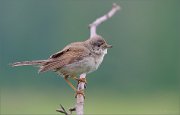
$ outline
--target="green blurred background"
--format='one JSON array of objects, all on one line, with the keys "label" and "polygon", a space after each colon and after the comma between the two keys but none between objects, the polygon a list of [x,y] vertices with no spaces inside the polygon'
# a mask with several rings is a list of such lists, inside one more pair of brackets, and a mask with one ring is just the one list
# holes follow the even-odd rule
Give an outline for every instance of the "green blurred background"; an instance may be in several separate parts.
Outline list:
[{"label": "green blurred background", "polygon": [[0,0],[0,86],[1,90],[0,95],[0,114],[60,114],[55,111],[61,103],[65,108],[72,107],[75,105],[74,93],[71,88],[67,85],[63,79],[52,72],[37,74],[37,69],[29,66],[12,68],[7,64],[14,62],[28,60],[45,59],[62,48],[66,45],[72,42],[86,40],[89,36],[88,24],[104,14],[111,9],[112,3],[115,2],[123,8],[111,19],[102,24],[98,29],[98,33],[104,37],[108,43],[113,45],[114,47],[108,51],[108,55],[106,55],[103,63],[97,71],[87,76],[88,86],[86,91],[85,110],[85,114],[167,114],[171,115],[176,114],[180,114],[180,99],[179,95],[180,73],[180,0],[90,0],[14,0]]}]

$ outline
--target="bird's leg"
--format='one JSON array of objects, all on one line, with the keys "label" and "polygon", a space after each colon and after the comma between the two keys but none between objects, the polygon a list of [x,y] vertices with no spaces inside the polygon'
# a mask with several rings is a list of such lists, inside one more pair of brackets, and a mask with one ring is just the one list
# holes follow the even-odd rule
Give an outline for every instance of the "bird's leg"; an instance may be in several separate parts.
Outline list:
[{"label": "bird's leg", "polygon": [[65,76],[64,78],[65,80],[72,89],[76,92],[75,96],[76,98],[78,94],[84,95],[83,96],[85,99],[84,91],[82,90],[77,90],[68,79],[68,76]]},{"label": "bird's leg", "polygon": [[64,78],[65,80],[72,89],[76,92],[77,92],[77,90],[68,79],[68,76],[65,76]]}]

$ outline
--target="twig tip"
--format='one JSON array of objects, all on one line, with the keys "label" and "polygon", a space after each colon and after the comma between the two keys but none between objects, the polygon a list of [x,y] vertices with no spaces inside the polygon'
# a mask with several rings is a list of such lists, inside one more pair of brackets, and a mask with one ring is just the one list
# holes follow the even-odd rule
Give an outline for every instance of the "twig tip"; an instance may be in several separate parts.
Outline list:
[{"label": "twig tip", "polygon": [[120,10],[121,8],[118,4],[114,3],[113,4],[113,8],[117,8],[115,9]]}]

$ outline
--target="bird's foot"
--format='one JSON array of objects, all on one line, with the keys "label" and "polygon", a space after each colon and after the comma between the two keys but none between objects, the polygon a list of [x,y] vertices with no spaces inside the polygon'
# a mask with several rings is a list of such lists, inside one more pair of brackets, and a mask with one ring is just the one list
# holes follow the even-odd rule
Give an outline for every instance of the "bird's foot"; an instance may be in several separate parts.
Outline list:
[{"label": "bird's foot", "polygon": [[78,85],[80,82],[84,82],[85,83],[84,86],[85,90],[87,87],[87,82],[86,78],[80,78],[74,77],[74,79],[78,81]]},{"label": "bird's foot", "polygon": [[73,78],[79,82],[77,83],[84,82],[86,85],[87,83],[87,82],[86,78],[79,78],[75,77]]},{"label": "bird's foot", "polygon": [[78,81],[78,85],[80,82],[84,82],[85,83],[84,86],[85,90],[87,87],[87,82],[86,78],[79,78]]},{"label": "bird's foot", "polygon": [[75,98],[77,98],[77,95],[82,95],[84,98],[85,100],[85,97],[84,90],[77,90],[76,93]]}]

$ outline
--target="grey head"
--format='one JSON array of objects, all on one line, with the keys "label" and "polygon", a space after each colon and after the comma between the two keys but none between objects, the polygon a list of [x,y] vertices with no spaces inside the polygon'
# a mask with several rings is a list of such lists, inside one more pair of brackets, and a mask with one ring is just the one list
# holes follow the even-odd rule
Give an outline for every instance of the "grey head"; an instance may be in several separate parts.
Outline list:
[{"label": "grey head", "polygon": [[99,35],[97,35],[95,36],[91,38],[90,38],[84,42],[88,43],[89,49],[91,49],[94,53],[99,54],[104,54],[105,53],[106,54],[107,53],[107,49],[110,48],[112,48],[112,45],[107,44],[107,43],[103,37]]}]

